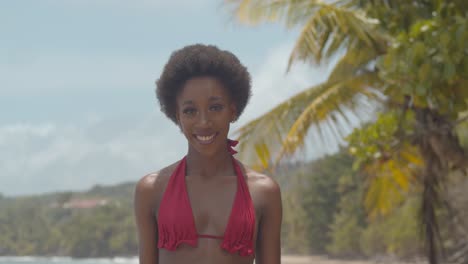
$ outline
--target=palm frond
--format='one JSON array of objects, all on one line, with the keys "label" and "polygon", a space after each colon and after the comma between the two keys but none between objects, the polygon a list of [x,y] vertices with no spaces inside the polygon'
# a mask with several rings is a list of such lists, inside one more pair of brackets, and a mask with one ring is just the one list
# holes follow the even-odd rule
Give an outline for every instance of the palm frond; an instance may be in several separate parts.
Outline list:
[{"label": "palm frond", "polygon": [[[296,149],[303,144],[310,128],[315,124],[323,121],[328,130],[337,131],[337,138],[346,136],[340,133],[334,127],[335,122],[331,119],[331,114],[337,110],[342,113],[347,109],[352,109],[357,107],[356,103],[357,95],[361,95],[371,100],[377,101],[379,98],[372,89],[379,80],[374,72],[370,72],[356,76],[353,76],[333,84],[318,92],[322,92],[311,99],[307,104],[290,128],[283,142],[283,147],[278,157],[278,159],[284,155],[293,154]],[[327,121],[330,125],[326,125]]]},{"label": "palm frond", "polygon": [[300,26],[302,30],[289,59],[288,69],[297,60],[309,62],[313,61],[319,63],[325,58],[329,58],[342,49],[349,50],[353,48],[359,47],[366,51],[373,50],[375,54],[379,54],[386,50],[390,38],[379,29],[377,20],[367,17],[365,13],[349,5],[343,3],[347,1],[336,1],[344,4],[332,3],[321,0],[225,0],[226,5],[234,8],[233,12],[238,20],[247,24],[256,24],[263,22],[283,21],[289,27]]},{"label": "palm frond", "polygon": [[336,54],[341,50],[354,51],[360,51],[359,54],[365,53],[376,55],[381,54],[385,51],[389,42],[390,38],[379,29],[376,20],[366,17],[364,13],[344,6],[339,6],[331,4],[322,4],[310,17],[302,28],[301,32],[289,59],[288,70],[295,61],[315,62],[319,63],[326,58],[327,59]]},{"label": "palm frond", "polygon": [[391,157],[386,158],[382,158],[366,165],[364,169],[367,175],[367,189],[364,203],[371,219],[379,215],[384,216],[390,213],[402,203],[407,198],[407,194],[411,191],[410,186],[414,186],[414,183],[418,181],[419,175],[424,163],[420,154],[417,149],[409,145],[406,145],[395,153],[391,153]]},{"label": "palm frond", "polygon": [[226,5],[232,8],[232,12],[240,22],[250,25],[256,25],[263,22],[272,22],[280,20],[285,20],[286,25],[290,27],[303,24],[305,22],[312,12],[316,11],[316,9],[323,5],[329,5],[321,0],[225,0]]},{"label": "palm frond", "polygon": [[378,56],[373,50],[368,50],[361,46],[355,46],[348,50],[338,61],[335,65],[328,78],[328,82],[339,80],[343,78],[343,76],[351,76],[357,74],[362,71],[368,69]]},{"label": "palm frond", "polygon": [[[378,99],[373,89],[378,79],[375,72],[368,72],[355,76],[351,76],[347,79],[332,83],[326,83],[308,88],[275,107],[270,111],[245,125],[235,132],[241,143],[239,148],[242,159],[246,161],[257,161],[252,163],[260,163],[265,168],[277,163],[282,157],[291,155],[305,146],[304,141],[309,131],[312,127],[318,139],[323,142],[327,142],[326,136],[330,134],[323,131],[333,132],[340,137],[344,137],[346,132],[345,124],[350,126],[349,115],[361,105],[355,101],[364,98],[377,103]],[[248,151],[252,146],[256,149],[255,153]],[[316,142],[318,146],[321,142]],[[359,116],[364,119],[363,115]]]}]

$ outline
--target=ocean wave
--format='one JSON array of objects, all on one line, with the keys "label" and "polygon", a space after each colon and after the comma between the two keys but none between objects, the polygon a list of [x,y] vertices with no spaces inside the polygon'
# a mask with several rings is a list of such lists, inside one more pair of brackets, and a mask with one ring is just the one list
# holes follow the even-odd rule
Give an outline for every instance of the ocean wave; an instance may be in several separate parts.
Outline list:
[{"label": "ocean wave", "polygon": [[0,256],[0,263],[7,262],[34,262],[41,258],[42,257],[32,256]]},{"label": "ocean wave", "polygon": [[105,264],[138,264],[138,257],[125,257],[103,258],[92,258],[76,259],[69,257],[53,256],[49,257],[35,256],[0,256],[0,264],[5,264],[28,263],[53,264],[96,264],[100,263]]},{"label": "ocean wave", "polygon": [[124,257],[115,257],[114,259],[113,257],[113,262],[116,263],[122,263],[126,264],[129,263],[127,264],[133,263],[131,264],[135,263],[139,263],[139,261],[138,257],[130,257],[132,258]]}]

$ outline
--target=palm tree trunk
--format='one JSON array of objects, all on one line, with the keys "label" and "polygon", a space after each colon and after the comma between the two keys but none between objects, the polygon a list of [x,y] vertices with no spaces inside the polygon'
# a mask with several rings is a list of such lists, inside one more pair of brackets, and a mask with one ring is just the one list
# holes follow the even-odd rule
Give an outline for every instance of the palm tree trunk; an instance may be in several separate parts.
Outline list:
[{"label": "palm tree trunk", "polygon": [[426,243],[426,255],[430,264],[437,264],[441,258],[442,246],[442,241],[439,230],[439,225],[436,210],[442,207],[441,199],[442,193],[442,185],[449,171],[453,169],[466,169],[467,165],[467,157],[456,136],[453,125],[445,118],[436,112],[428,108],[415,108],[416,116],[415,133],[416,131],[415,143],[418,145],[426,166],[423,172],[422,179],[423,193],[421,209],[421,221]]},{"label": "palm tree trunk", "polygon": [[[436,213],[437,208],[440,206],[440,173],[440,164],[434,154],[435,153],[427,152],[423,155],[426,166],[422,179],[423,183],[423,193],[421,209],[421,219],[425,239],[426,255],[430,264],[437,264],[439,259],[439,250],[440,240],[439,225]],[[427,144],[420,145],[423,154],[425,149],[427,151]]]}]

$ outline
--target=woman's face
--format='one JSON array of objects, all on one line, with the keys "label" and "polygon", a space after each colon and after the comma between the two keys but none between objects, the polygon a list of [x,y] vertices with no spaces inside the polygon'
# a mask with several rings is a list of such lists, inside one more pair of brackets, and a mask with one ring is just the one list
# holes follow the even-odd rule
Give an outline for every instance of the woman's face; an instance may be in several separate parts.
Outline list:
[{"label": "woman's face", "polygon": [[211,77],[196,77],[186,81],[180,93],[177,97],[177,119],[182,130],[189,143],[189,146],[198,152],[209,156],[214,155],[220,151],[227,149],[226,145],[226,141],[229,130],[230,122],[236,119],[236,108],[223,84],[215,78]]}]

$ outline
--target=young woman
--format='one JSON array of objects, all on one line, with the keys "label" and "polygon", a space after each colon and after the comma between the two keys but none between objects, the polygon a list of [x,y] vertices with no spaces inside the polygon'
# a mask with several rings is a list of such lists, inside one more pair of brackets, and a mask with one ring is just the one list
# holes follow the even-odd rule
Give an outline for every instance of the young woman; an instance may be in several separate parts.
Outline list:
[{"label": "young woman", "polygon": [[[254,261],[258,264],[273,264],[280,263],[280,232],[282,215],[281,198],[279,186],[272,178],[249,169],[233,157],[236,142],[228,139],[230,124],[235,121],[243,111],[250,96],[250,76],[247,70],[231,52],[221,50],[214,46],[192,45],[173,52],[157,83],[156,93],[162,110],[169,119],[179,126],[188,143],[188,151],[185,157],[155,173],[144,176],[137,184],[135,191],[135,215],[139,240],[139,256],[141,264],[176,264],[197,263],[250,264]],[[160,150],[154,155],[164,155],[164,150]]]}]

